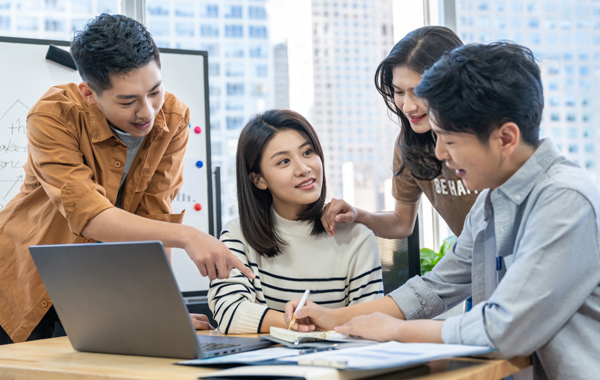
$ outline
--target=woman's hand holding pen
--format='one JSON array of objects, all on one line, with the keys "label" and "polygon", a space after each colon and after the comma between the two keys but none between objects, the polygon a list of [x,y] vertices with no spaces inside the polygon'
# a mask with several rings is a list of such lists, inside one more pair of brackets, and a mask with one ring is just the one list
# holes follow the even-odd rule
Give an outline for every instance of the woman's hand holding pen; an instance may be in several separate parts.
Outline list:
[{"label": "woman's hand holding pen", "polygon": [[324,208],[322,214],[321,221],[327,233],[330,237],[334,235],[336,231],[335,226],[336,223],[352,223],[356,221],[358,214],[357,209],[342,199],[337,199],[333,198]]},{"label": "woman's hand holding pen", "polygon": [[335,318],[336,310],[322,307],[309,300],[306,303],[302,308],[294,313],[301,299],[299,298],[286,303],[285,309],[284,320],[288,325],[294,315],[296,318],[295,322],[292,326],[292,329],[304,332],[316,330],[331,330],[335,325]]}]

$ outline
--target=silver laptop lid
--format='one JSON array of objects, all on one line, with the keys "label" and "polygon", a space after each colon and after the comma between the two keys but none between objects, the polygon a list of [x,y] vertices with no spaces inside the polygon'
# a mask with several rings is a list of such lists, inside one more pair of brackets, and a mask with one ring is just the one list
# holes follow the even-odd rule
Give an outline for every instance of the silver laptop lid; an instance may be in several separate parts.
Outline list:
[{"label": "silver laptop lid", "polygon": [[138,242],[30,246],[30,252],[73,347],[80,351],[180,358],[203,358],[196,333],[180,293],[161,242]]}]

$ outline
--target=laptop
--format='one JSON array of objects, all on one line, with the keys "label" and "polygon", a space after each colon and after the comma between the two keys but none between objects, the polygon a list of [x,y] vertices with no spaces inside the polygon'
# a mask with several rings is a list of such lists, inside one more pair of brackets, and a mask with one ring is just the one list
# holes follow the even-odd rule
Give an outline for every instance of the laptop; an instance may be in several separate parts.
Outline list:
[{"label": "laptop", "polygon": [[258,338],[197,335],[170,266],[162,243],[157,241],[135,242],[30,246],[30,252],[74,350],[90,352],[189,359],[212,357],[267,347],[274,343]]}]

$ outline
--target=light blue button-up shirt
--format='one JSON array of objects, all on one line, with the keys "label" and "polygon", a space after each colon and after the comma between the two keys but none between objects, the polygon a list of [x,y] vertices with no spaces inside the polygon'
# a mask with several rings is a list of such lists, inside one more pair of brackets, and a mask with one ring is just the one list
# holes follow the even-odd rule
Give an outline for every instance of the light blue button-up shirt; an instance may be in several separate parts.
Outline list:
[{"label": "light blue button-up shirt", "polygon": [[501,186],[481,193],[466,219],[462,233],[445,257],[425,277],[415,277],[390,294],[408,319],[430,318],[457,304],[472,294],[474,307],[469,312],[446,319],[442,329],[442,338],[445,343],[484,345],[498,349],[498,358],[533,354],[535,379],[587,379],[600,378],[600,191],[582,169],[562,156],[550,140],[546,138],[522,167]]}]

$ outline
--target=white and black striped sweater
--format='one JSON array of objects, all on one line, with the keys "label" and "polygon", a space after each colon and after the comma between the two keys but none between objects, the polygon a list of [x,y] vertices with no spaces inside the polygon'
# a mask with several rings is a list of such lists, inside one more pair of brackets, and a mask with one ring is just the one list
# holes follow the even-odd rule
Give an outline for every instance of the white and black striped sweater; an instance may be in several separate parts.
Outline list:
[{"label": "white and black striped sweater", "polygon": [[383,296],[383,289],[381,265],[376,239],[372,232],[362,224],[336,224],[336,234],[330,238],[325,232],[319,236],[310,236],[311,223],[287,220],[275,214],[275,226],[279,235],[287,244],[282,254],[270,258],[262,256],[249,246],[243,237],[238,218],[226,224],[220,238],[229,249],[255,272],[256,279],[251,281],[234,268],[229,279],[212,281],[208,295],[210,307],[222,333],[256,333],[260,331],[262,320],[268,309],[284,311],[285,303],[301,296],[306,289],[311,289],[309,300],[326,307],[337,308],[378,298]]}]

